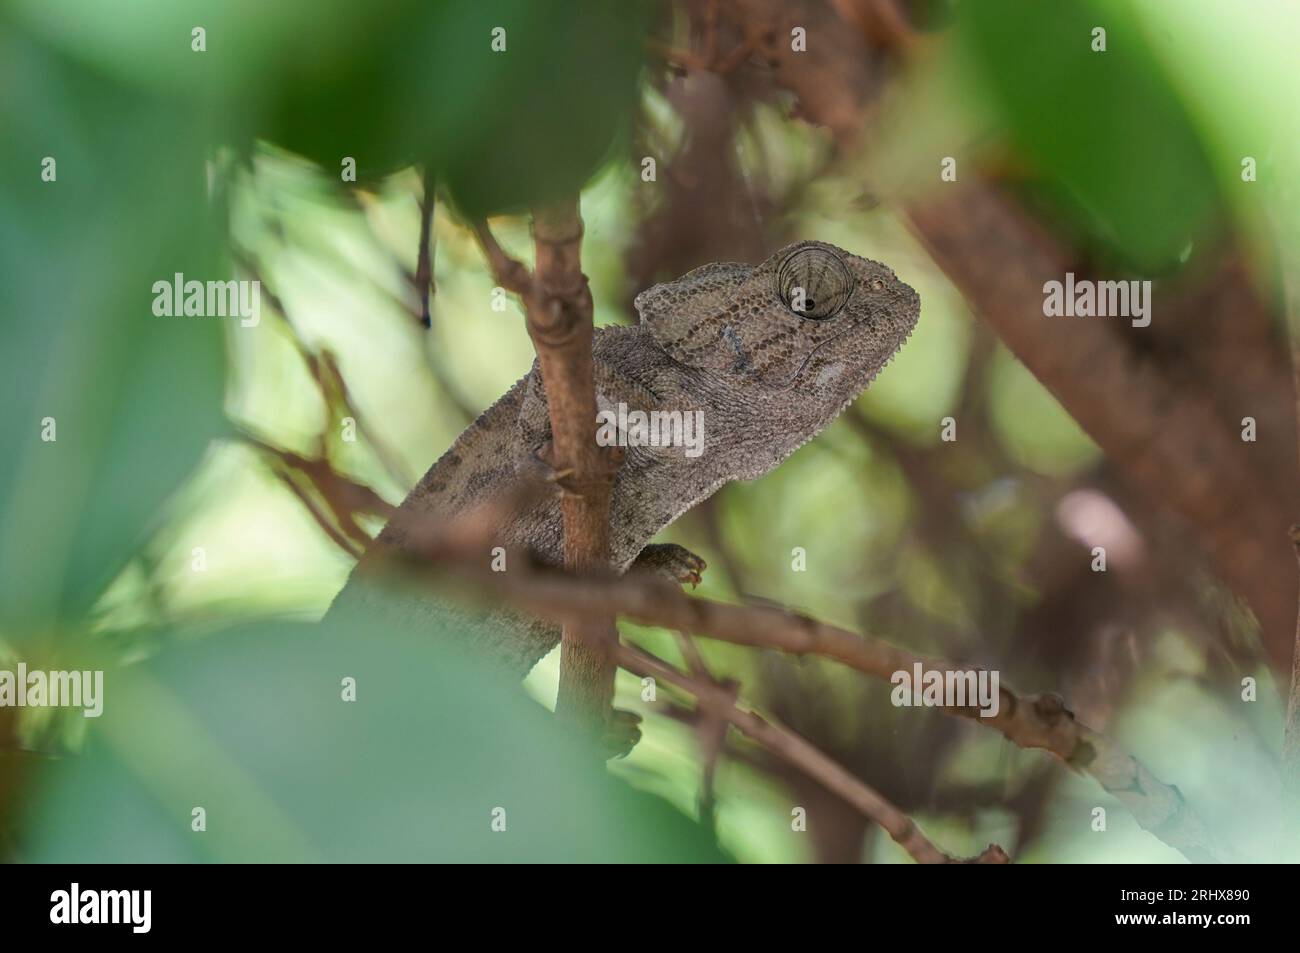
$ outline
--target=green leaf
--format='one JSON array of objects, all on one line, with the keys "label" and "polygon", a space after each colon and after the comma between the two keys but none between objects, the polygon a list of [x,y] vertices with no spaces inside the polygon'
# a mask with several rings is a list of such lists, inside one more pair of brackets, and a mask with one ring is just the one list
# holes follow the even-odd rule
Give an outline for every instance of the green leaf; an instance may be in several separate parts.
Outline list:
[{"label": "green leaf", "polygon": [[[664,802],[617,782],[514,683],[452,651],[445,624],[435,620],[417,633],[376,629],[372,618],[331,619],[319,625],[269,624],[227,631],[195,645],[173,648],[146,665],[107,674],[104,715],[94,724],[86,753],[48,768],[28,799],[19,851],[32,861],[415,862],[676,862],[725,860],[702,829]],[[191,830],[196,806],[206,812],[206,831]],[[343,679],[355,679],[355,701],[344,700]]]},{"label": "green leaf", "polygon": [[[1219,201],[1214,173],[1188,116],[1160,68],[1128,4],[1111,0],[1082,0],[1065,4],[1025,0],[981,0],[960,4],[957,19],[958,34],[979,67],[1011,139],[1031,164],[1034,191],[1054,208],[1091,251],[1118,264],[1150,272],[1176,269],[1185,253],[1213,225]],[[1092,50],[1094,27],[1106,29],[1104,53]]]},{"label": "green leaf", "polygon": [[[0,415],[0,620],[13,637],[84,612],[140,543],[163,502],[192,468],[222,423],[223,318],[167,318],[153,315],[154,283],[179,273],[202,280],[228,278],[215,252],[214,216],[205,194],[206,135],[189,111],[128,91],[11,33],[0,42],[0,369],[7,397]],[[54,181],[41,178],[47,156],[56,163]]]}]

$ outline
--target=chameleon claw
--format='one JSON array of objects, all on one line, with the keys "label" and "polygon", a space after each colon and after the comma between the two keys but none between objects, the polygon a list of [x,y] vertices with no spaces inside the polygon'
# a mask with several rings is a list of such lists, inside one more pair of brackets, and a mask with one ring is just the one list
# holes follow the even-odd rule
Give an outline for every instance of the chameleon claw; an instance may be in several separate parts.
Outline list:
[{"label": "chameleon claw", "polygon": [[642,736],[640,725],[642,718],[639,713],[615,708],[610,711],[601,738],[601,748],[607,760],[624,758],[630,753]]},{"label": "chameleon claw", "polygon": [[655,574],[682,585],[690,584],[695,589],[702,581],[702,574],[707,567],[706,561],[678,544],[668,543],[664,544],[650,544],[646,546],[633,564],[632,569],[639,572],[647,572]]}]

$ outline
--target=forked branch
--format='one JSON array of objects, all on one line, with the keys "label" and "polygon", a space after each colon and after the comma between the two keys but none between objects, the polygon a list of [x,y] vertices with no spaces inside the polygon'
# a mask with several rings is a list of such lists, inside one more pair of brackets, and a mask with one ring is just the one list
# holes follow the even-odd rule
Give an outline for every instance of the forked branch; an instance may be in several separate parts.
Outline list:
[{"label": "forked branch", "polygon": [[876,791],[794,732],[769,722],[753,711],[737,707],[727,689],[686,675],[649,653],[628,645],[619,645],[616,655],[620,665],[640,676],[649,676],[695,695],[699,705],[721,717],[768,750],[817,781],[879,825],[918,863],[1011,863],[1002,847],[991,845],[976,857],[966,861],[956,859],[937,848],[924,834],[911,818]]}]

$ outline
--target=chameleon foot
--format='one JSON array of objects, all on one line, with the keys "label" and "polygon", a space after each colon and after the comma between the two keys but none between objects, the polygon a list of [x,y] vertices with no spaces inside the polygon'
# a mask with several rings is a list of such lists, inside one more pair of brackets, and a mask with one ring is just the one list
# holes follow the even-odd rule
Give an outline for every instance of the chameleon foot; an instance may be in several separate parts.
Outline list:
[{"label": "chameleon foot", "polygon": [[569,468],[557,469],[553,461],[553,445],[548,441],[524,454],[519,460],[516,467],[517,472],[522,478],[539,483],[551,483],[563,487],[565,481],[572,477],[574,471]]},{"label": "chameleon foot", "polygon": [[629,571],[653,573],[682,585],[689,583],[694,587],[701,583],[702,573],[707,567],[706,561],[678,544],[669,543],[665,544],[649,544],[643,548],[632,564]]},{"label": "chameleon foot", "polygon": [[[575,471],[572,467],[557,467],[553,443],[547,440],[522,456],[516,463],[516,472],[521,478],[539,483],[552,484],[569,493],[579,493],[582,487],[574,481]],[[623,448],[615,446],[600,447],[601,457],[599,467],[604,469],[608,475],[616,474],[626,455]],[[592,479],[600,478],[598,473]]]},{"label": "chameleon foot", "polygon": [[601,748],[607,760],[626,757],[640,739],[642,734],[639,726],[642,720],[641,716],[635,712],[615,708],[611,710],[601,737]]}]

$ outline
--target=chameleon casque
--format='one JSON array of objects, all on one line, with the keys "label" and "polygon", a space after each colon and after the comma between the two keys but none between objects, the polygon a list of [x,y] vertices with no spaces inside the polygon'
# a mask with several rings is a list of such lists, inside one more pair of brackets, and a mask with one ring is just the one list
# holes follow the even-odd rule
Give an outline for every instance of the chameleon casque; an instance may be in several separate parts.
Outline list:
[{"label": "chameleon casque", "polygon": [[[786,247],[758,265],[714,262],[637,295],[638,326],[597,328],[593,346],[597,408],[703,412],[703,452],[689,456],[681,446],[629,446],[612,488],[610,549],[612,565],[619,571],[646,569],[697,582],[704,562],[678,545],[649,543],[658,532],[729,481],[760,478],[821,431],[859,395],[902,345],[919,319],[919,295],[885,266],[822,242],[802,241]],[[408,548],[409,529],[421,520],[449,520],[518,486],[521,479],[536,479],[550,436],[549,413],[536,361],[531,371],[465,430],[411,492],[365,554],[330,610],[346,606],[417,622],[447,607],[431,594],[386,592],[367,584],[385,553]],[[560,641],[560,627],[502,611],[500,624],[475,633],[473,651],[494,657],[521,677]],[[503,544],[529,547],[544,563],[562,564],[562,521],[558,492],[511,514],[498,533]]]}]

